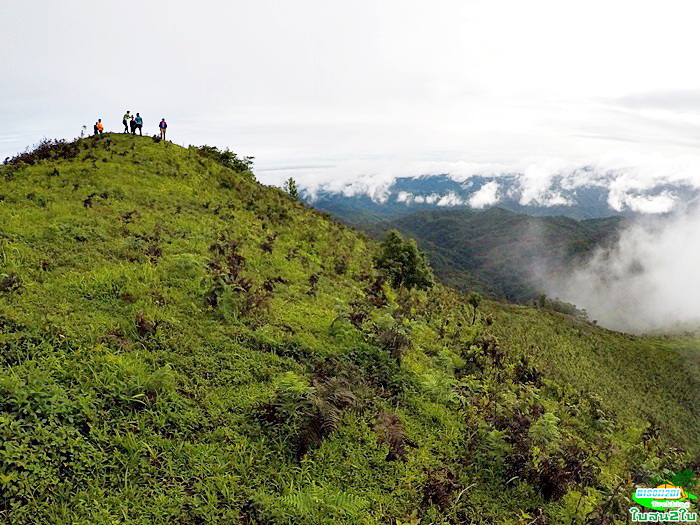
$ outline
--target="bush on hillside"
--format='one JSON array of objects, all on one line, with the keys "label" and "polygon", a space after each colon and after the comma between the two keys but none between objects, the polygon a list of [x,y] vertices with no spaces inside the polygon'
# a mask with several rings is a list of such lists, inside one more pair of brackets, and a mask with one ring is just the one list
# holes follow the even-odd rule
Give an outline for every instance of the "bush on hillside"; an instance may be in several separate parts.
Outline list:
[{"label": "bush on hillside", "polygon": [[435,281],[433,273],[425,254],[418,249],[416,242],[412,239],[405,241],[396,230],[391,230],[385,236],[381,244],[381,251],[375,260],[375,264],[378,269],[386,273],[393,286],[397,288],[403,286],[409,289],[413,288],[424,289],[432,287]]},{"label": "bush on hillside", "polygon": [[535,301],[535,306],[539,308],[545,309],[572,316],[580,319],[587,320],[588,318],[588,312],[584,309],[580,309],[574,304],[563,301],[558,298],[552,299],[543,294],[541,294]]},{"label": "bush on hillside", "polygon": [[254,157],[248,156],[241,158],[235,153],[226,148],[223,151],[214,146],[204,145],[197,148],[197,152],[202,156],[210,158],[237,172],[244,172],[251,171],[252,169]]},{"label": "bush on hillside", "polygon": [[16,165],[22,163],[32,165],[44,160],[72,159],[78,155],[80,148],[77,142],[68,142],[63,139],[50,139],[44,138],[37,144],[32,147],[28,147],[25,151],[11,158],[9,157],[4,160],[4,164]]}]

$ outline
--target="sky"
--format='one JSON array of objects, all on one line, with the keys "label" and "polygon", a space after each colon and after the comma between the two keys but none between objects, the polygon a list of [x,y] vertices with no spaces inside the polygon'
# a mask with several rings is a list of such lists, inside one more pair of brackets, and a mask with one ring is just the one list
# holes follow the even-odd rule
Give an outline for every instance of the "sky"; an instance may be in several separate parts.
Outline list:
[{"label": "sky", "polygon": [[181,144],[211,144],[255,157],[256,175],[263,181],[292,170],[346,177],[371,174],[373,165],[394,166],[393,171],[434,163],[515,163],[534,158],[581,162],[608,156],[621,149],[641,155],[700,156],[700,86],[698,8],[686,1],[590,1],[582,2],[498,0],[374,1],[333,2],[317,0],[160,1],[0,0],[0,157],[12,155],[43,138],[72,138],[101,118],[109,131],[119,131],[124,111],[141,112],[147,132],[153,134],[161,117],[168,121],[170,139]]}]

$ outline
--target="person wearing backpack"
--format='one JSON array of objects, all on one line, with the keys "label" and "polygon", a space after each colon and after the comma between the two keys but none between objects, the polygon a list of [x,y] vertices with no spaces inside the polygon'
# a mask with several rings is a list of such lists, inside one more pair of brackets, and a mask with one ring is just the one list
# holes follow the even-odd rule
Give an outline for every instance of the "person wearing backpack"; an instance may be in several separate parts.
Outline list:
[{"label": "person wearing backpack", "polygon": [[142,127],[143,123],[142,118],[138,112],[137,112],[134,120],[136,129],[138,129],[140,135],[142,136]]},{"label": "person wearing backpack", "polygon": [[132,117],[129,110],[127,110],[125,115],[123,117],[124,133],[129,133],[129,129],[128,125],[130,120]]},{"label": "person wearing backpack", "polygon": [[160,134],[160,139],[165,140],[166,133],[167,127],[167,122],[166,124],[164,117],[159,124]]}]

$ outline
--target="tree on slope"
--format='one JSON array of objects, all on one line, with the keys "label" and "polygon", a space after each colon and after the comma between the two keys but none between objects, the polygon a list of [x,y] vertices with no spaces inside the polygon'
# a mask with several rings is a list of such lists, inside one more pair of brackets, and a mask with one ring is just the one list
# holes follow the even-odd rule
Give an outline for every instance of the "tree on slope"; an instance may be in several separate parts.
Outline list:
[{"label": "tree on slope", "polygon": [[390,230],[385,236],[381,244],[381,251],[375,260],[376,267],[386,273],[392,284],[396,288],[403,286],[409,289],[413,288],[424,289],[432,287],[434,283],[434,275],[425,254],[418,249],[416,242],[412,239],[405,241],[396,230]]}]

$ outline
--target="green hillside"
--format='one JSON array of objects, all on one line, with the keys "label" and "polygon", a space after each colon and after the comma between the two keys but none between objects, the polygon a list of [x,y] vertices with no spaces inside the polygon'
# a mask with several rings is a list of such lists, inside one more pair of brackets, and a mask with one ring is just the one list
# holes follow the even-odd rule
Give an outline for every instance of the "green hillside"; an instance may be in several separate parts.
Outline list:
[{"label": "green hillside", "polygon": [[545,271],[564,272],[570,265],[591,254],[593,249],[615,238],[623,220],[620,216],[603,219],[576,220],[562,216],[550,217],[533,217],[499,208],[492,208],[483,211],[465,210],[452,210],[415,213],[390,220],[363,225],[376,238],[388,230],[395,229],[418,240],[421,247],[427,251],[438,275],[445,283],[462,290],[475,289],[490,296],[517,302],[530,302],[542,292],[537,279]]},{"label": "green hillside", "polygon": [[378,244],[274,189],[256,183],[246,160],[211,148],[185,148],[144,137],[110,134],[66,144],[47,144],[0,167],[0,519],[3,523],[138,524],[523,524],[626,523],[633,485],[654,483],[698,462],[700,422],[696,401],[700,381],[697,346],[693,341],[639,338],[611,332],[565,316],[499,303],[481,304],[475,312],[462,295],[439,284],[428,290],[393,288],[374,265]]}]

